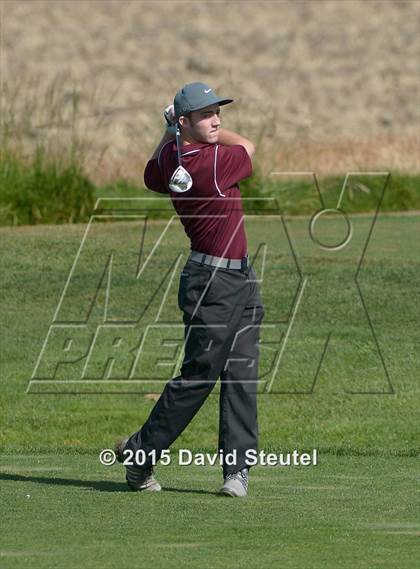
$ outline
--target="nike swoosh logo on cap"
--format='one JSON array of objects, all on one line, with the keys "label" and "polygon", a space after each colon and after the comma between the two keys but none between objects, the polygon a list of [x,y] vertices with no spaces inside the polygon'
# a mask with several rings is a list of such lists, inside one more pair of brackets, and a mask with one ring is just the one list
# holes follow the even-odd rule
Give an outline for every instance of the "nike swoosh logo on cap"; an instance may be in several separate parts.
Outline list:
[{"label": "nike swoosh logo on cap", "polygon": [[204,93],[208,94],[212,89],[207,89],[209,90],[204,90]]}]

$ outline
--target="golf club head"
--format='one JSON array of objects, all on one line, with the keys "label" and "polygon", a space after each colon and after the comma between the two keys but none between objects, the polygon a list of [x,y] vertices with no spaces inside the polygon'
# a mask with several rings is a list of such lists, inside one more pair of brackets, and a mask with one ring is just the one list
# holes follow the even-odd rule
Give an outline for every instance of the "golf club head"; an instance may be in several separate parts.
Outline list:
[{"label": "golf club head", "polygon": [[178,193],[182,193],[188,191],[192,186],[192,177],[184,167],[180,165],[174,172],[169,183],[169,188],[173,191]]}]

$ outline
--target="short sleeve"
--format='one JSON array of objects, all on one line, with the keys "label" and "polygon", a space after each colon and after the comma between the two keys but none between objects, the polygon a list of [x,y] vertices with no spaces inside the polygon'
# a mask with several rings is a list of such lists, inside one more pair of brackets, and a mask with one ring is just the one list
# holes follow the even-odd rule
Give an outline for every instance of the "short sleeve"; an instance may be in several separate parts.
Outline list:
[{"label": "short sleeve", "polygon": [[252,174],[252,162],[245,148],[241,145],[236,145],[228,146],[218,145],[216,149],[215,166],[215,174],[216,182],[221,191],[226,190],[235,185]]},{"label": "short sleeve", "polygon": [[166,194],[169,193],[165,186],[161,172],[159,166],[157,159],[153,159],[148,161],[144,173],[144,181],[147,188],[153,191]]}]

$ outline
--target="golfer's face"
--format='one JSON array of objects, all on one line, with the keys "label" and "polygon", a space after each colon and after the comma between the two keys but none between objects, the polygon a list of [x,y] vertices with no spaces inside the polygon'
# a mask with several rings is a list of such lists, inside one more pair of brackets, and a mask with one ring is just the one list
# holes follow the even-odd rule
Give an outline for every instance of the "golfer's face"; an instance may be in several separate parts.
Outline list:
[{"label": "golfer's face", "polygon": [[191,134],[193,138],[201,142],[211,143],[215,143],[218,141],[219,133],[219,128],[221,124],[220,117],[220,108],[218,104],[212,105],[191,113]]}]

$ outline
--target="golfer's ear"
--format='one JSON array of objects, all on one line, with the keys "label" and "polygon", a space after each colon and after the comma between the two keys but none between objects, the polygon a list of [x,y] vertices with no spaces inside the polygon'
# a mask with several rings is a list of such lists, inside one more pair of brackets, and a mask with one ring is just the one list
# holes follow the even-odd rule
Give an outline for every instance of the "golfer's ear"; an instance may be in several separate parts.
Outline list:
[{"label": "golfer's ear", "polygon": [[182,127],[187,124],[188,118],[182,115],[181,115],[178,120],[179,123],[181,127]]}]

